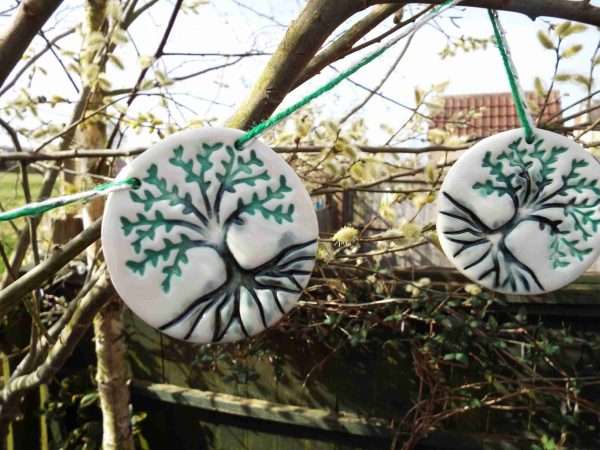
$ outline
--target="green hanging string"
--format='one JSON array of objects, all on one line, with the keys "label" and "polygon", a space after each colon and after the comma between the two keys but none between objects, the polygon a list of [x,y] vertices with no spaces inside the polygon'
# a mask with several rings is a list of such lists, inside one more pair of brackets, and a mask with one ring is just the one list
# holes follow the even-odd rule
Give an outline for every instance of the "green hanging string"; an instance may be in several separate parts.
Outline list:
[{"label": "green hanging string", "polygon": [[503,62],[509,81],[510,87],[518,118],[525,131],[526,141],[531,144],[535,139],[534,125],[526,103],[525,97],[518,81],[518,76],[514,65],[511,59],[504,32],[498,18],[497,12],[490,9],[487,10],[494,30],[495,39],[502,58]]},{"label": "green hanging string", "polygon": [[[241,149],[246,143],[280,122],[316,98],[329,91],[363,67],[377,58],[399,41],[410,34],[414,34],[424,25],[436,17],[444,10],[461,2],[463,0],[447,0],[433,8],[419,20],[414,22],[409,29],[383,45],[337,76],[296,103],[257,125],[240,137],[235,143],[236,149]],[[0,213],[0,222],[27,216],[36,216],[50,210],[77,202],[88,201],[93,198],[109,194],[114,191],[139,187],[140,180],[133,178],[111,182],[96,186],[93,190],[75,194],[49,199],[41,202],[29,204],[16,209]]]},{"label": "green hanging string", "polygon": [[410,34],[414,34],[424,25],[439,15],[444,10],[459,3],[462,0],[447,0],[431,9],[431,11],[420,20],[414,22],[412,27],[405,32],[399,35],[362,59],[357,63],[339,74],[324,85],[317,89],[289,107],[272,116],[272,117],[258,124],[244,134],[235,142],[235,146],[239,151],[246,143],[282,121],[318,97],[332,89],[344,80],[348,78],[360,69],[382,55],[385,51]]},{"label": "green hanging string", "polygon": [[260,123],[248,131],[235,142],[235,147],[239,150],[243,148],[244,144],[263,133],[268,129],[279,123],[315,99],[336,86],[342,81],[349,77],[361,68],[380,56],[388,47],[383,47],[378,50],[370,54],[354,66],[342,72],[337,76],[321,87],[308,95],[296,103],[274,115],[270,118]]},{"label": "green hanging string", "polygon": [[44,201],[28,204],[16,209],[0,213],[0,221],[7,221],[28,216],[36,216],[53,209],[75,203],[88,201],[94,198],[107,195],[112,192],[125,189],[136,188],[140,186],[140,181],[135,178],[127,178],[127,179],[110,182],[98,185],[92,190],[64,196],[52,198]]}]

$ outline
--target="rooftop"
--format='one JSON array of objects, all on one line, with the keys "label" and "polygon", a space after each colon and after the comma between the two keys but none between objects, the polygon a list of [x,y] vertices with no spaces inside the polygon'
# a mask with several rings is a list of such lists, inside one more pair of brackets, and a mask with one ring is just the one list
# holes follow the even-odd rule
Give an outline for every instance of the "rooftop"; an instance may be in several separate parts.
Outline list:
[{"label": "rooftop", "polygon": [[[448,130],[461,137],[482,138],[507,130],[521,127],[514,106],[511,94],[507,93],[456,95],[443,97],[444,105],[442,111],[433,118],[435,128],[440,128]],[[561,106],[559,91],[552,91],[549,97],[547,105],[544,111],[542,123],[555,116],[560,116]],[[526,96],[535,119],[546,100],[532,92],[527,92]]]}]

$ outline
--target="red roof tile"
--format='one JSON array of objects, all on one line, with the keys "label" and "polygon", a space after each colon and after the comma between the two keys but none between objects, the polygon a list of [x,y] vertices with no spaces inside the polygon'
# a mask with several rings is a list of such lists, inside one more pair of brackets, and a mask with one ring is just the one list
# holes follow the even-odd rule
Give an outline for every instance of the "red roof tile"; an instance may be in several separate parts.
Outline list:
[{"label": "red roof tile", "polygon": [[[448,130],[461,137],[481,138],[521,126],[518,119],[510,93],[496,93],[492,94],[480,94],[447,96],[443,97],[444,103],[443,111],[433,117],[433,127]],[[560,96],[557,91],[552,91],[544,115],[544,120],[549,120],[552,116],[560,114],[561,109]],[[530,104],[533,104],[534,118],[545,101],[541,98],[529,91],[526,95]]]}]

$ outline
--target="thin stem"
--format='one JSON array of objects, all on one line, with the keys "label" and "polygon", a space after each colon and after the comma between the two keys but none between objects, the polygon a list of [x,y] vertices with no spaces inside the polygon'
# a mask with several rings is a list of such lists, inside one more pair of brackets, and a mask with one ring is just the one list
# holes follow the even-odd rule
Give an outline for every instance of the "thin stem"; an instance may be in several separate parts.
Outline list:
[{"label": "thin stem", "polygon": [[543,117],[549,103],[550,97],[552,93],[555,84],[559,66],[561,60],[560,51],[560,47],[563,39],[559,37],[558,43],[556,47],[555,52],[556,57],[555,62],[551,83],[546,95],[538,116],[537,122],[538,126],[542,123]]},{"label": "thin stem", "polygon": [[[183,0],[176,0],[175,4],[168,22],[160,42],[155,52],[154,57],[155,60],[159,59],[163,54],[164,49],[171,33],[177,17],[183,3]],[[131,106],[136,97],[144,79],[150,67],[149,66],[142,69],[131,93],[127,101],[126,106],[127,107]],[[121,122],[125,115],[125,111],[121,112],[112,132],[108,140],[108,147],[111,147],[119,131]]]}]

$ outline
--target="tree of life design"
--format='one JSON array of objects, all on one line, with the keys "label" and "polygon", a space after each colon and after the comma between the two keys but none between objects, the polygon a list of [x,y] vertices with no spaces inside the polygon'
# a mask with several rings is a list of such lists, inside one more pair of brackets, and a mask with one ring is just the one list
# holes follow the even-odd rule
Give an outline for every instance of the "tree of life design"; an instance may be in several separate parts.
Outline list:
[{"label": "tree of life design", "polygon": [[[131,244],[134,251],[141,258],[126,261],[127,268],[137,274],[143,275],[148,271],[160,268],[162,275],[161,288],[166,295],[174,283],[181,281],[183,266],[189,263],[188,252],[201,247],[212,249],[221,258],[226,271],[225,282],[186,305],[176,317],[159,327],[163,331],[189,319],[191,324],[184,337],[188,340],[202,319],[213,306],[213,342],[220,341],[236,321],[246,337],[250,336],[240,314],[240,296],[243,288],[248,291],[259,312],[263,328],[268,327],[265,309],[256,292],[265,290],[270,292],[278,309],[284,314],[284,310],[277,293],[301,294],[302,288],[297,278],[311,274],[302,265],[315,258],[309,249],[317,240],[288,244],[268,261],[251,269],[246,269],[239,264],[229,247],[227,238],[232,225],[243,226],[248,217],[259,214],[265,219],[280,224],[294,221],[294,204],[289,202],[288,196],[292,190],[283,174],[275,181],[263,162],[252,149],[246,157],[231,146],[218,142],[213,144],[203,143],[195,158],[185,159],[183,146],[174,147],[168,163],[182,173],[185,182],[197,186],[200,195],[196,198],[161,176],[157,164],[149,165],[140,189],[130,192],[131,201],[143,205],[143,213],[138,213],[135,219],[120,217],[123,234],[135,237]],[[237,206],[231,213],[223,214],[221,205],[227,196],[237,196]],[[160,249],[145,248],[148,243],[155,242],[158,229],[164,230]],[[249,199],[244,200],[240,194],[241,188],[254,190]]]},{"label": "tree of life design", "polygon": [[529,150],[521,138],[512,142],[507,149],[495,156],[489,151],[485,153],[482,163],[489,175],[486,179],[474,183],[472,187],[483,197],[506,196],[511,199],[512,213],[506,221],[495,227],[489,227],[475,211],[446,191],[441,193],[449,203],[440,213],[452,219],[441,232],[447,240],[459,245],[453,256],[457,257],[470,248],[481,247],[483,253],[461,263],[464,270],[479,268],[477,278],[479,282],[491,276],[494,288],[509,288],[515,291],[520,288],[530,292],[534,285],[544,292],[544,287],[534,269],[523,263],[507,245],[507,238],[525,222],[535,222],[541,231],[549,234],[551,265],[555,271],[569,267],[575,260],[581,261],[595,249],[587,243],[600,228],[600,188],[596,179],[588,179],[580,171],[590,164],[582,159],[573,159],[568,170],[561,173],[557,164],[567,151],[567,147],[555,146],[549,149],[544,148],[544,139],[537,140]]}]

